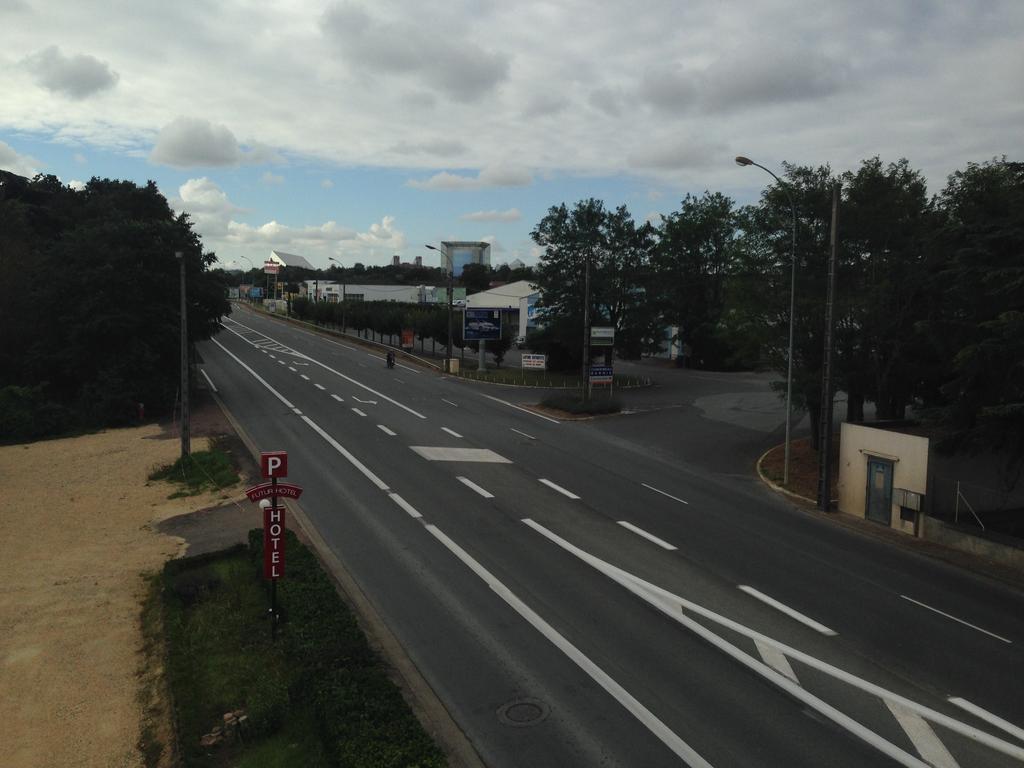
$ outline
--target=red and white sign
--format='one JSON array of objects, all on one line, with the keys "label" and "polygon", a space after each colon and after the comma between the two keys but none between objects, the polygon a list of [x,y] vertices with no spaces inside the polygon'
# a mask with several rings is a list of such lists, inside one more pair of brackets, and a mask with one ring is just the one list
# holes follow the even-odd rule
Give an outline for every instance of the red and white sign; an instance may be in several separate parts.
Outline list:
[{"label": "red and white sign", "polygon": [[267,479],[287,477],[288,468],[287,455],[287,451],[274,451],[272,452],[261,452],[260,459],[262,477]]},{"label": "red and white sign", "polygon": [[302,488],[295,485],[284,483],[265,483],[249,488],[245,492],[251,502],[255,502],[269,498],[275,495],[287,498],[298,499],[302,493]]},{"label": "red and white sign", "polygon": [[412,349],[414,346],[414,329],[402,329],[401,334],[401,345],[403,349]]},{"label": "red and white sign", "polygon": [[263,510],[264,514],[264,531],[263,542],[264,564],[264,579],[275,580],[284,576],[285,570],[285,507],[268,507]]},{"label": "red and white sign", "polygon": [[279,266],[276,262],[270,261],[266,261],[264,264],[264,270],[263,270],[265,274],[279,274]]}]

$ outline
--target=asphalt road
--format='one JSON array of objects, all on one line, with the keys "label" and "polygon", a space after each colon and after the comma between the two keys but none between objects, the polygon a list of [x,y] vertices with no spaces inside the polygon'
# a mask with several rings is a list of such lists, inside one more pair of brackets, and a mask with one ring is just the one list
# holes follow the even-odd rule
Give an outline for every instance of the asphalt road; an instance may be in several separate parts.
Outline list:
[{"label": "asphalt road", "polygon": [[488,766],[715,766],[1018,765],[1024,756],[1024,700],[1019,688],[1024,623],[1023,596],[1006,586],[811,517],[776,498],[751,479],[750,464],[780,425],[764,377],[689,374],[672,385],[627,395],[632,415],[582,422],[558,422],[518,408],[530,392],[472,384],[403,364],[388,371],[381,355],[242,310],[210,342],[201,343],[202,369],[232,414],[262,450],[288,450],[291,480],[306,488],[301,504],[323,538],[347,567]]}]

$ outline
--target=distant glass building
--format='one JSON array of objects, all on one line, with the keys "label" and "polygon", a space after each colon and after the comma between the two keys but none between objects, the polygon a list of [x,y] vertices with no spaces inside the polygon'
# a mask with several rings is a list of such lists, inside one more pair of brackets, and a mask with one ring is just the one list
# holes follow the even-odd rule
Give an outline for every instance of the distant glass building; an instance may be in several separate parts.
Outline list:
[{"label": "distant glass building", "polygon": [[475,241],[442,241],[445,252],[441,257],[440,267],[447,271],[449,258],[451,262],[453,275],[457,277],[461,276],[463,268],[468,264],[477,264],[490,265],[490,243]]}]

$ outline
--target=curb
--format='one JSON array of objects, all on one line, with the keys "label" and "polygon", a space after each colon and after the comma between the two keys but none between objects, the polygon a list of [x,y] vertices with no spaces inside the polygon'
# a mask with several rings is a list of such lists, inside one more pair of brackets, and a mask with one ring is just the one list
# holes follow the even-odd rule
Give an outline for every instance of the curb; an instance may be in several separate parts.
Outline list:
[{"label": "curb", "polygon": [[765,451],[758,459],[756,463],[756,469],[760,480],[773,490],[797,500],[816,506],[817,502],[814,500],[789,490],[769,479],[764,473],[762,466],[763,461],[769,453],[776,449],[779,446],[774,446]]},{"label": "curb", "polygon": [[[289,500],[288,505],[304,534],[326,571],[332,578],[343,597],[355,613],[372,647],[382,655],[403,695],[426,732],[436,741],[453,768],[486,768],[467,737],[398,641],[349,571],[331,550],[296,500]],[[259,452],[254,443],[217,395],[211,391],[210,394],[235,432],[258,464]]]}]

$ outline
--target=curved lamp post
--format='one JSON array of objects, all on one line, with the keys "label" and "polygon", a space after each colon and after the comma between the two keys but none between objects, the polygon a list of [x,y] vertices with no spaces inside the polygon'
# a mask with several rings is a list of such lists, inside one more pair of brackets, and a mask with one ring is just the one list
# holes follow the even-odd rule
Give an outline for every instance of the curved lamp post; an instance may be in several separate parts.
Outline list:
[{"label": "curved lamp post", "polygon": [[788,487],[789,479],[790,455],[790,441],[792,402],[794,328],[796,233],[796,212],[795,203],[788,185],[779,178],[774,172],[744,156],[737,156],[734,161],[741,166],[755,166],[770,174],[778,183],[788,199],[791,207],[792,220],[790,302],[789,313],[789,335],[787,373],[786,411],[783,485]]},{"label": "curved lamp post", "polygon": [[446,249],[443,250],[432,245],[426,244],[425,248],[441,253],[445,258],[448,275],[448,327],[447,360],[445,366],[445,370],[449,370],[451,365],[452,353],[452,328],[453,298],[452,294],[453,288],[453,267],[451,259]]},{"label": "curved lamp post", "polygon": [[328,257],[328,260],[336,264],[342,272],[342,296],[341,300],[342,304],[342,334],[347,333],[346,314],[346,301],[347,297],[346,292],[346,281],[344,272],[344,268],[341,262],[332,257]]}]

